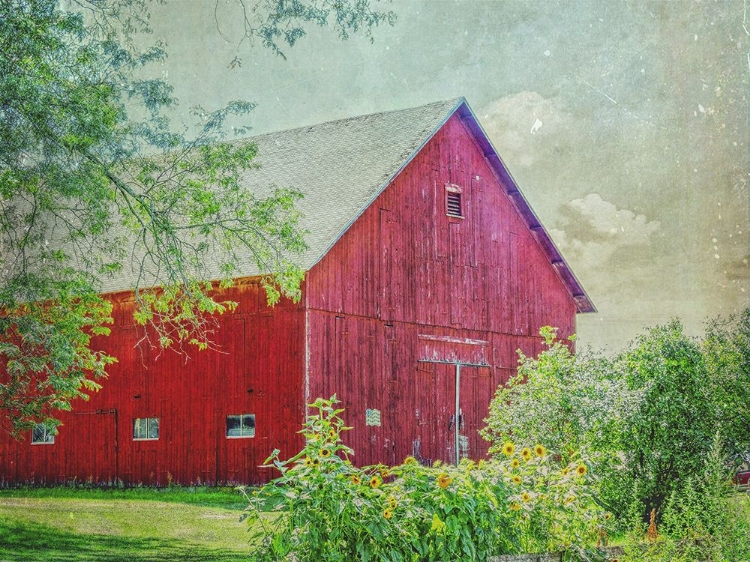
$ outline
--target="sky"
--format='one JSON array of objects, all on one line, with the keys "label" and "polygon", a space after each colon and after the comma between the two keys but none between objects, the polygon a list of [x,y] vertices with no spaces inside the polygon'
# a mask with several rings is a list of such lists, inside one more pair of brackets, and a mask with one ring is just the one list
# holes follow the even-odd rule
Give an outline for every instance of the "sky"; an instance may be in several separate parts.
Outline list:
[{"label": "sky", "polygon": [[257,134],[369,113],[406,108],[457,97],[465,97],[515,180],[599,310],[578,317],[579,344],[616,352],[646,328],[680,317],[690,335],[701,335],[706,319],[738,312],[750,304],[748,274],[750,251],[748,119],[749,29],[746,0],[699,1],[543,0],[400,0],[373,4],[396,12],[396,25],[375,28],[372,42],[360,35],[341,42],[332,28],[308,27],[308,36],[284,51],[286,59],[242,38],[237,0],[170,0],[152,8],[153,39],[165,40],[169,57],[155,72],[170,81],[180,102],[174,117],[189,122],[189,108],[197,104],[213,110],[236,98],[258,103],[247,121]]}]

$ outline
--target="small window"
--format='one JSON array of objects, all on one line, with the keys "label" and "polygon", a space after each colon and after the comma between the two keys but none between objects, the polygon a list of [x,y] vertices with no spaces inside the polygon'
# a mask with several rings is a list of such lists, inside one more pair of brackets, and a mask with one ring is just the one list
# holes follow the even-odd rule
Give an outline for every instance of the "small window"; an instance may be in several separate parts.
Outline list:
[{"label": "small window", "polygon": [[159,418],[135,418],[133,424],[133,440],[159,440]]},{"label": "small window", "polygon": [[242,415],[229,415],[226,419],[226,437],[232,438],[255,437],[255,414],[244,414]]},{"label": "small window", "polygon": [[43,424],[37,424],[32,431],[32,444],[53,444],[56,432],[56,430],[49,428]]},{"label": "small window", "polygon": [[462,190],[459,186],[452,184],[448,184],[445,186],[446,192],[446,214],[450,217],[463,218],[462,194]]}]

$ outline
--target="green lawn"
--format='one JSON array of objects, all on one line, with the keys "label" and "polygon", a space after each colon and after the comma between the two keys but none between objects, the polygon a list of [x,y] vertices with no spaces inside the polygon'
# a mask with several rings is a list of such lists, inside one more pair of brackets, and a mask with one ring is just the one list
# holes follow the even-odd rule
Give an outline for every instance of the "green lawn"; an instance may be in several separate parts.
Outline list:
[{"label": "green lawn", "polygon": [[246,559],[250,551],[246,524],[238,522],[243,503],[237,492],[199,492],[144,490],[81,490],[52,489],[0,491],[0,562],[43,561],[121,561],[134,562],[157,561],[237,561]]}]

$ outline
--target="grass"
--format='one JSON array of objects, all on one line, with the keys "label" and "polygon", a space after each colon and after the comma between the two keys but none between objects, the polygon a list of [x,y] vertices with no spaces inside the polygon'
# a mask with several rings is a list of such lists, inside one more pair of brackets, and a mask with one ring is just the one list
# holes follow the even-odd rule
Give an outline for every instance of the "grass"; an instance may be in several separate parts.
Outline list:
[{"label": "grass", "polygon": [[146,562],[155,560],[188,562],[245,560],[250,552],[246,524],[238,522],[244,502],[236,491],[209,489],[190,489],[172,488],[165,490],[138,489],[124,490],[106,490],[55,488],[0,491],[0,562],[47,561],[63,562],[110,561]]}]

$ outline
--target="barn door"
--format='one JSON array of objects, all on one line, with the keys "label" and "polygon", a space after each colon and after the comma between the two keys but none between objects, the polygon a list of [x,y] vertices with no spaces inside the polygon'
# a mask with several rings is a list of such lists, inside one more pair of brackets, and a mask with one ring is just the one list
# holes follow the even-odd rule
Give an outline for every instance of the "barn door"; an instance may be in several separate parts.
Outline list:
[{"label": "barn door", "polygon": [[421,375],[417,385],[415,412],[419,426],[419,436],[415,443],[414,452],[416,457],[426,463],[436,460],[456,464],[464,457],[477,458],[486,455],[486,448],[478,434],[483,422],[492,393],[491,370],[486,359],[489,342],[443,335],[420,334],[419,338],[420,356],[417,372]]},{"label": "barn door", "polygon": [[417,394],[417,406],[415,410],[419,431],[413,449],[414,456],[424,464],[431,464],[437,460],[455,465],[463,458],[479,458],[485,455],[487,449],[478,433],[487,414],[490,386],[489,367],[481,365],[430,361],[421,361],[418,371],[420,380],[416,386]]},{"label": "barn door", "polygon": [[72,454],[69,460],[70,464],[65,476],[80,482],[114,483],[120,478],[118,462],[118,414],[116,409],[99,409],[95,410],[74,412],[76,432],[76,436],[70,436]]},{"label": "barn door", "polygon": [[451,365],[425,362],[420,364],[418,371],[418,379],[416,387],[416,402],[414,410],[418,426],[417,436],[413,443],[413,449],[412,453],[422,464],[430,465],[437,460],[450,463],[455,462],[455,454],[452,423],[454,423],[455,383],[452,376],[453,370]]}]

